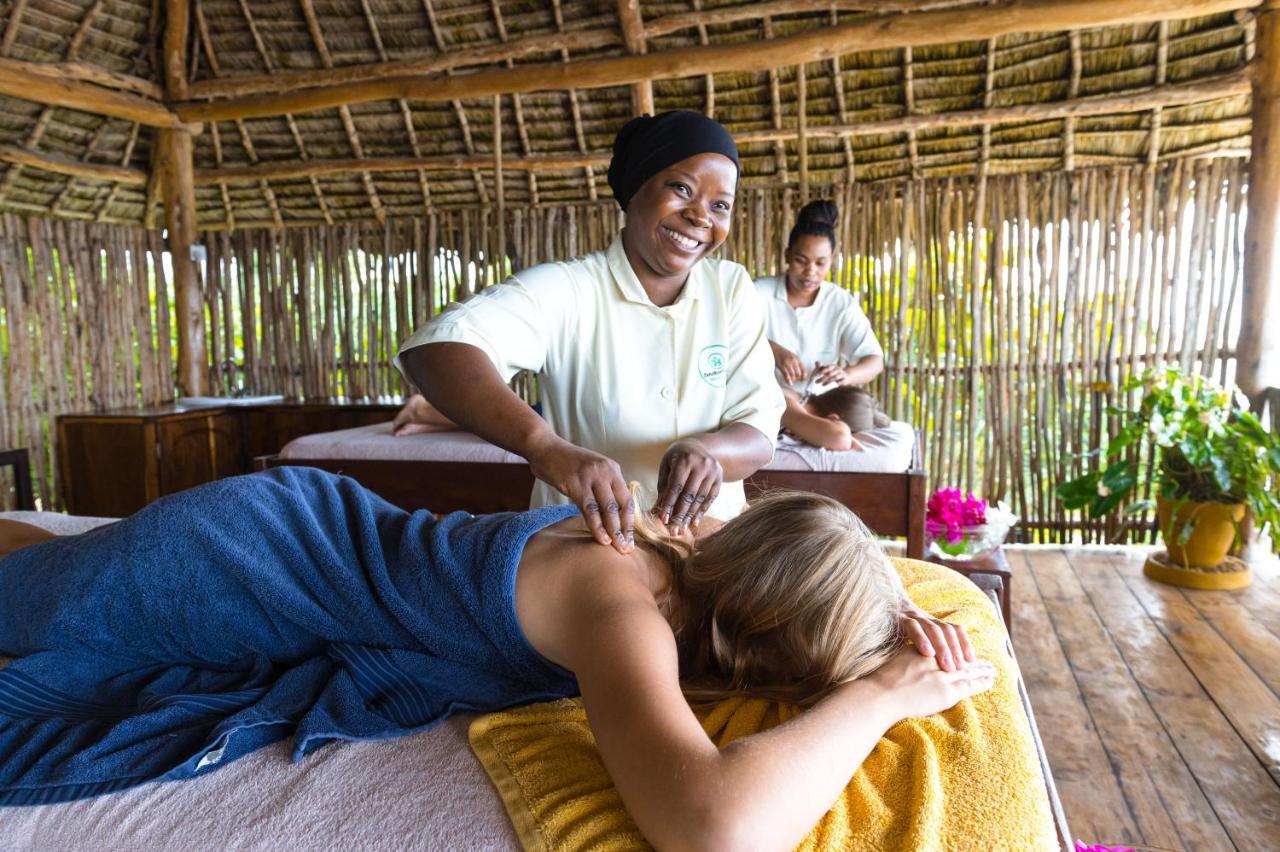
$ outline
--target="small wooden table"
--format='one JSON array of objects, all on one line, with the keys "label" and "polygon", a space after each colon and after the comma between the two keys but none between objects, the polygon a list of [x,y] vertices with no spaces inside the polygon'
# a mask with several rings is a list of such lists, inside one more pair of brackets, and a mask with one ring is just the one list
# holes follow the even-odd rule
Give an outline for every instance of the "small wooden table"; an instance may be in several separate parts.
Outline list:
[{"label": "small wooden table", "polygon": [[975,560],[956,560],[944,559],[933,554],[926,555],[927,560],[944,566],[964,575],[981,588],[995,593],[1007,631],[1012,637],[1011,598],[1012,572],[1002,548],[997,548],[993,553]]}]

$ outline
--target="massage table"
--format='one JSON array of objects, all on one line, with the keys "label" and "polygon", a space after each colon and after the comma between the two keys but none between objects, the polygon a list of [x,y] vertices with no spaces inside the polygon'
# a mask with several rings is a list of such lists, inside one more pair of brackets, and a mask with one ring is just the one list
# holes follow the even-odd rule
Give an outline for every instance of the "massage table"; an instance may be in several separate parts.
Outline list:
[{"label": "massage table", "polygon": [[[307,465],[345,474],[403,509],[427,509],[439,514],[457,510],[479,513],[526,510],[534,479],[525,460],[464,431],[449,431],[394,437],[390,422],[304,436],[291,441],[277,454],[256,459],[257,469],[286,465]],[[906,423],[894,423],[888,428],[860,434],[866,450],[831,452],[780,440],[773,462],[746,480],[747,499],[765,490],[785,488],[827,494],[850,508],[878,535],[906,538],[906,555],[915,559],[924,557],[925,483],[919,434]]]},{"label": "massage table", "polygon": [[[289,740],[268,746],[209,774],[182,782],[154,783],[94,798],[60,804],[0,809],[0,833],[7,847],[30,849],[155,849],[164,848],[273,850],[283,848],[486,849],[504,850],[521,848],[500,797],[468,745],[467,732],[474,715],[463,713],[424,733],[389,740],[329,745],[306,758],[300,765],[291,764]],[[1070,837],[1020,675],[1016,688],[1030,731],[1061,848],[1070,849]],[[0,518],[30,523],[61,535],[72,535],[112,520],[17,510],[0,513]]]}]

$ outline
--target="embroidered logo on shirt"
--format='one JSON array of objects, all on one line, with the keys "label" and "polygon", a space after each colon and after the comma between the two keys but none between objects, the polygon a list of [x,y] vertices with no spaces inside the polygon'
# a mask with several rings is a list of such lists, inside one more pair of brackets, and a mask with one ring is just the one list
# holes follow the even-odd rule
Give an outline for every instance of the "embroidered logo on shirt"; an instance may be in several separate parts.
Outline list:
[{"label": "embroidered logo on shirt", "polygon": [[703,348],[698,355],[698,368],[701,378],[712,387],[721,388],[726,386],[728,354],[727,346],[723,344],[713,344]]}]

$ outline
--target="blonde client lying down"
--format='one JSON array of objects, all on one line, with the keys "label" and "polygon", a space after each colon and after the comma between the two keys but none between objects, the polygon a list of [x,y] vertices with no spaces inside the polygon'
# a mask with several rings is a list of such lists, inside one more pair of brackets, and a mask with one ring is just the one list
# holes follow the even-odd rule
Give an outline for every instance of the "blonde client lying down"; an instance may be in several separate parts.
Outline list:
[{"label": "blonde client lying down", "polygon": [[[787,492],[765,497],[721,528],[705,520],[699,537],[666,535],[638,512],[637,545],[628,555],[596,544],[574,506],[550,506],[522,513],[482,516],[405,513],[345,477],[291,466],[213,483],[157,501],[129,519],[74,537],[54,539],[11,521],[0,534],[0,653],[19,657],[0,673],[0,804],[31,804],[84,797],[153,780],[201,775],[271,741],[293,735],[295,759],[332,740],[384,738],[422,729],[459,710],[489,710],[580,693],[604,763],[639,830],[658,847],[779,848],[797,844],[821,817],[886,731],[901,719],[936,714],[992,686],[996,668],[975,656],[964,632],[910,605],[894,569],[856,517],[833,499]],[[698,722],[687,701],[748,693],[809,705],[791,722],[717,749]]]}]

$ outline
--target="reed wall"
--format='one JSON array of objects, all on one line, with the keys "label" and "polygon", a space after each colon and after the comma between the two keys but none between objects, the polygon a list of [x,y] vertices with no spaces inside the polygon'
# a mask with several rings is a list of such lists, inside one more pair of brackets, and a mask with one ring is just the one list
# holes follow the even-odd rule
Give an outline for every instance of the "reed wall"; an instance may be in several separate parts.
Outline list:
[{"label": "reed wall", "polygon": [[[1052,497],[1053,485],[1081,470],[1105,427],[1103,413],[1123,375],[1165,360],[1230,381],[1239,302],[1247,164],[1241,159],[1219,158],[1068,172],[819,187],[841,206],[840,248],[834,279],[858,294],[886,350],[887,371],[875,388],[888,412],[921,428],[931,486],[955,485],[1008,501],[1034,540],[1119,538],[1132,533],[1114,523],[1085,524]],[[621,223],[613,202],[505,210],[505,237],[500,237],[492,207],[443,210],[381,226],[346,226],[208,233],[204,285],[213,392],[245,391],[293,396],[395,396],[406,389],[389,362],[400,340],[446,304],[496,282],[512,269],[605,248]],[[49,423],[57,412],[168,399],[169,350],[157,344],[171,335],[163,265],[155,265],[156,237],[145,232],[9,218],[0,241],[0,330],[8,344],[0,439],[39,450],[42,497],[54,506]],[[749,188],[740,194],[733,233],[721,254],[742,263],[756,276],[776,272],[799,198],[793,190]]]}]

